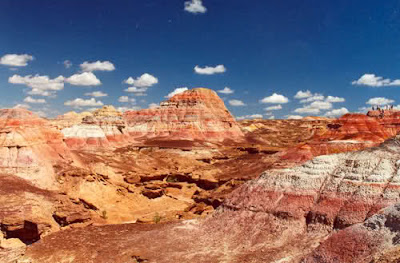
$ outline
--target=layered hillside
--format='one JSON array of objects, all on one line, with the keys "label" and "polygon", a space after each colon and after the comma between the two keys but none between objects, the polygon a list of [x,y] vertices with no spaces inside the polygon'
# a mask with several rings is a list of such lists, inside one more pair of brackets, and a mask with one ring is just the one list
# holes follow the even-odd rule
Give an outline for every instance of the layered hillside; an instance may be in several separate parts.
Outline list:
[{"label": "layered hillside", "polygon": [[72,160],[69,150],[63,141],[63,136],[57,129],[53,128],[49,122],[24,109],[4,109],[0,111],[0,172],[16,175],[28,180],[40,187],[49,189],[55,187],[55,181],[53,165],[60,161],[71,162]]},{"label": "layered hillside", "polygon": [[137,111],[129,111],[124,113],[124,118],[127,124],[127,131],[131,137],[137,140],[152,141],[209,141],[213,142],[234,141],[242,140],[243,134],[240,128],[219,97],[214,91],[204,88],[196,88],[181,93],[174,96],[167,101],[163,102],[156,108]]},{"label": "layered hillside", "polygon": [[295,147],[282,156],[283,159],[302,161],[308,160],[316,156],[343,152],[354,151],[376,146],[386,140],[395,136],[400,130],[400,111],[386,110],[377,115],[373,112],[368,112],[367,115],[361,114],[347,114],[327,124],[325,129],[317,133],[306,143]]},{"label": "layered hillside", "polygon": [[[336,250],[330,249],[330,243],[343,241],[347,248],[361,248],[359,252],[364,254],[360,259],[366,258],[370,255],[375,256],[379,248],[387,248],[390,253],[395,253],[395,247],[385,244],[398,231],[392,229],[396,224],[397,212],[382,211],[387,220],[377,215],[378,220],[374,217],[364,223],[365,227],[382,229],[369,234],[368,230],[359,230],[346,227],[363,222],[384,207],[398,203],[400,194],[400,175],[399,170],[400,148],[399,137],[388,141],[378,147],[356,152],[322,156],[313,159],[300,166],[279,170],[267,171],[258,178],[247,183],[235,190],[214,215],[206,219],[164,224],[148,225],[134,224],[102,226],[58,232],[29,247],[25,258],[35,262],[58,262],[66,258],[74,258],[75,262],[108,262],[112,254],[120,256],[113,258],[113,262],[125,262],[130,259],[152,262],[299,262],[310,253],[335,230],[345,229],[347,238],[335,238],[335,234],[311,255],[310,262],[349,262],[347,261],[335,261]],[[361,238],[350,239],[354,233],[361,233]],[[338,259],[351,255],[346,251]],[[102,240],[97,239],[101,234]],[[370,262],[361,260],[356,262]],[[369,223],[379,221],[375,224]]]}]

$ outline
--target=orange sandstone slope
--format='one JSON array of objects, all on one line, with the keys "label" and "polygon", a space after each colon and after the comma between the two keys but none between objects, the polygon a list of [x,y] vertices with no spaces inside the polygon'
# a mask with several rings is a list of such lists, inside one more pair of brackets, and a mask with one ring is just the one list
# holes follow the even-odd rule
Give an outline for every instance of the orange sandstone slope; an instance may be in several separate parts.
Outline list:
[{"label": "orange sandstone slope", "polygon": [[24,109],[2,109],[0,112],[0,172],[3,173],[13,174],[28,180],[40,188],[51,189],[55,187],[55,180],[53,167],[58,161],[67,162],[72,162],[72,157],[69,150],[64,143],[62,134],[56,129],[51,127],[49,122]]},{"label": "orange sandstone slope", "polygon": [[174,141],[181,142],[185,141],[194,142],[198,141],[202,142],[206,141],[213,142],[225,142],[229,141],[237,142],[243,140],[243,134],[240,128],[215,91],[204,88],[196,88],[176,95],[166,101],[161,103],[159,107],[151,109],[146,109],[138,111],[129,111],[124,113],[124,118],[127,124],[126,130],[133,139],[150,143],[153,141]]},{"label": "orange sandstone slope", "polygon": [[374,112],[370,111],[367,115],[361,114],[347,114],[329,123],[324,131],[318,133],[306,143],[292,148],[282,155],[282,158],[287,160],[306,161],[316,156],[343,152],[354,151],[376,146],[388,139],[394,137],[400,130],[400,111],[387,110],[378,115]]}]

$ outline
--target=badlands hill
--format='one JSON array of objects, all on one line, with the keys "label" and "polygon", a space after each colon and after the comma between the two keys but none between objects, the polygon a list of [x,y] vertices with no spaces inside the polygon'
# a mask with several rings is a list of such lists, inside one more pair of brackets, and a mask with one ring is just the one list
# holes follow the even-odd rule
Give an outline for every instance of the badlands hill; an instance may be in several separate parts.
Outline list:
[{"label": "badlands hill", "polygon": [[[366,229],[361,226],[376,214],[382,222],[396,213],[394,208],[388,212],[378,212],[383,208],[397,203],[399,195],[397,173],[400,149],[397,136],[400,116],[396,111],[363,114],[348,114],[338,119],[310,118],[299,120],[248,120],[236,122],[216,93],[210,89],[198,88],[175,95],[155,108],[121,113],[111,106],[106,106],[91,113],[68,113],[51,120],[45,120],[26,110],[16,109],[0,109],[0,262],[82,262],[200,262],[298,262],[302,260],[313,262],[322,258],[328,262],[347,262],[345,257],[357,256],[350,250],[341,258],[336,256],[336,234],[348,236],[349,246],[357,247],[360,242],[378,242],[375,246],[389,252],[380,256],[387,258],[396,258],[396,242],[384,243],[391,234],[386,228]],[[383,239],[367,239],[351,243],[352,234],[359,233],[383,235]],[[361,255],[359,263],[370,256],[378,257],[375,251]]]}]

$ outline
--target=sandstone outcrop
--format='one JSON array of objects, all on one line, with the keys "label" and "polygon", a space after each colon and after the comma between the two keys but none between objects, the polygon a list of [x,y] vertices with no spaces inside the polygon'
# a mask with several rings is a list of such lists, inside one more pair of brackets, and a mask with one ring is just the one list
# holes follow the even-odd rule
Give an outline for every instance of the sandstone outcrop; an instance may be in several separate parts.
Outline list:
[{"label": "sandstone outcrop", "polygon": [[[364,259],[366,253],[378,257],[380,248],[389,249],[384,255],[388,256],[395,252],[394,240],[389,239],[396,237],[397,229],[389,229],[397,224],[398,211],[384,211],[385,219],[378,215],[366,221],[363,227],[382,228],[372,233],[357,226],[378,212],[382,208],[398,203],[400,198],[400,175],[399,170],[400,148],[399,137],[388,141],[378,147],[356,152],[320,156],[297,167],[267,171],[257,179],[248,182],[237,188],[214,214],[206,219],[154,225],[129,224],[76,229],[56,233],[29,247],[25,259],[43,263],[60,260],[67,258],[74,258],[76,262],[107,262],[111,255],[119,255],[113,262],[125,262],[132,258],[155,262],[300,262],[303,257],[311,253],[310,262],[326,262],[318,261],[323,255],[327,260],[336,258],[337,250],[331,247],[332,242],[345,242],[340,247],[345,249],[344,244],[355,248],[355,258]],[[321,242],[327,238],[333,230],[341,230],[317,248]],[[360,238],[350,241],[353,234],[361,233]],[[350,252],[343,251],[343,259],[349,258]],[[105,237],[99,242],[96,237],[101,236]],[[390,244],[384,245],[389,240]],[[370,252],[365,248],[371,248]]]},{"label": "sandstone outcrop", "polygon": [[387,110],[385,114],[377,115],[370,111],[367,115],[361,114],[347,114],[327,124],[325,129],[321,132],[317,133],[307,142],[288,150],[286,154],[281,157],[284,159],[288,159],[292,161],[303,162],[316,156],[344,152],[360,150],[378,145],[386,140],[395,136],[400,130],[400,112],[391,110]]},{"label": "sandstone outcrop", "polygon": [[118,111],[112,106],[108,105],[96,110],[90,115],[83,117],[79,123],[69,127],[64,128],[60,131],[63,133],[66,144],[72,149],[92,149],[112,147],[117,146],[127,141],[127,137],[124,133],[125,123],[122,117],[122,113]]},{"label": "sandstone outcrop", "polygon": [[0,172],[4,173],[17,175],[30,181],[41,188],[55,188],[55,182],[53,165],[60,161],[71,162],[72,160],[69,150],[64,143],[62,134],[56,129],[51,127],[50,123],[29,111],[22,109],[4,109],[0,111]]},{"label": "sandstone outcrop", "polygon": [[243,139],[243,134],[236,122],[225,106],[223,102],[214,91],[204,88],[196,88],[176,95],[166,101],[161,103],[159,107],[155,108],[136,111],[128,111],[123,114],[127,124],[127,131],[131,137],[137,140],[150,141],[154,140],[163,141],[198,141],[202,142],[207,141],[213,142],[234,141],[238,142]]},{"label": "sandstone outcrop", "polygon": [[400,204],[396,204],[381,211],[364,222],[355,225],[335,233],[326,240],[306,258],[301,262],[306,263],[318,263],[322,262],[329,263],[345,263],[349,262],[368,263],[375,263],[379,262],[383,263],[400,262],[400,246],[399,242],[400,232]]}]

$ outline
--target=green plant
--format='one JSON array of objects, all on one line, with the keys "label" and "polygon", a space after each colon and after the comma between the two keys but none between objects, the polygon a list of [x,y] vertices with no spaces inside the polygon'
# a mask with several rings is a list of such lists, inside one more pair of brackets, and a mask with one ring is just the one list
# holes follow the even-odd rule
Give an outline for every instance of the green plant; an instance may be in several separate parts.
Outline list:
[{"label": "green plant", "polygon": [[101,216],[101,218],[106,219],[108,218],[107,213],[107,211],[103,210]]},{"label": "green plant", "polygon": [[176,177],[172,176],[168,176],[166,180],[166,181],[170,183],[177,182],[178,182],[178,179]]},{"label": "green plant", "polygon": [[154,223],[158,224],[158,222],[159,224],[162,218],[157,212],[153,218]]}]

